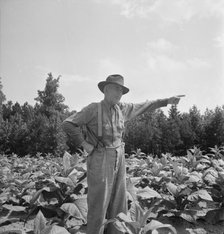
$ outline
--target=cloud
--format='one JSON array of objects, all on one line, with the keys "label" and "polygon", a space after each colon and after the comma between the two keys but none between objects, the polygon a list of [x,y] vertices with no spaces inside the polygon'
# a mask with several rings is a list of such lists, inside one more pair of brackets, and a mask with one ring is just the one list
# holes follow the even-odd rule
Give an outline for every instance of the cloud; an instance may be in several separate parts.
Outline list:
[{"label": "cloud", "polygon": [[100,60],[98,65],[99,67],[99,72],[97,73],[101,74],[99,75],[105,77],[105,73],[107,75],[117,73],[123,74],[124,72],[124,70],[120,62],[118,61],[120,60],[116,60],[116,61],[112,58],[104,58]]},{"label": "cloud", "polygon": [[224,33],[221,34],[221,35],[214,39],[215,43],[215,46],[224,48]]},{"label": "cloud", "polygon": [[150,52],[155,51],[153,52],[160,53],[170,53],[176,51],[178,48],[179,47],[175,45],[163,38],[160,38],[156,41],[152,41],[147,43],[147,50],[150,50]]},{"label": "cloud", "polygon": [[207,61],[200,58],[194,57],[194,58],[186,60],[186,64],[188,68],[199,69],[207,68],[211,67],[211,64]]},{"label": "cloud", "polygon": [[194,17],[202,18],[206,18],[212,16],[220,16],[224,14],[224,5],[222,0],[214,0],[216,1],[208,0],[174,0],[170,1],[164,0],[160,0],[156,1],[152,9],[152,13],[153,12],[160,16],[161,19],[168,21],[179,23],[190,20]]},{"label": "cloud", "polygon": [[175,45],[163,38],[160,38],[156,41],[152,41],[147,43],[146,49],[144,54],[146,61],[146,63],[149,69],[155,71],[162,71],[160,70],[167,71],[185,71],[188,69],[200,69],[209,68],[210,66],[209,62],[201,58],[196,57],[190,58],[185,58],[184,60],[184,56],[180,57],[179,55],[181,50],[181,48]]},{"label": "cloud", "polygon": [[163,55],[159,54],[161,55],[149,55],[147,59],[147,65],[149,69],[157,71],[175,71],[182,70],[186,69],[186,64],[183,62],[176,60],[172,58],[167,55]]},{"label": "cloud", "polygon": [[62,74],[60,78],[60,81],[63,85],[68,86],[72,85],[75,82],[79,82],[90,81],[92,80],[88,77],[76,74]]},{"label": "cloud", "polygon": [[184,63],[174,58],[175,51],[178,51],[178,46],[177,46],[173,44],[169,41],[163,38],[159,38],[158,40],[148,42],[146,48],[146,54],[145,52],[147,66],[152,70],[158,70],[156,69],[169,71],[180,70],[184,69],[187,66]]},{"label": "cloud", "polygon": [[[63,85],[68,86],[74,83],[75,82],[80,82],[89,81],[91,80],[90,77],[85,76],[77,74],[70,74],[65,72],[65,73],[57,71],[54,69],[40,65],[36,65],[35,68],[43,73],[45,73],[47,77],[48,72],[49,73],[53,73],[52,74],[54,78],[60,77],[60,81]],[[46,79],[46,77],[44,78]]]},{"label": "cloud", "polygon": [[151,10],[151,8],[153,5],[154,0],[153,1],[147,0],[149,1],[143,0],[136,1],[134,0],[123,0],[125,1],[119,0],[112,0],[112,3],[118,5],[120,5],[121,9],[121,15],[126,16],[124,17],[130,18],[135,16],[139,16],[139,17],[143,18],[147,17]]},{"label": "cloud", "polygon": [[34,68],[39,71],[46,73],[48,73],[52,70],[50,68],[42,65],[35,65]]},{"label": "cloud", "polygon": [[[162,0],[110,0],[110,4],[117,5],[121,8],[121,15],[122,15],[128,18],[134,17],[136,16],[141,18],[145,18],[149,17],[154,14],[158,16],[163,20],[179,23],[190,20],[194,16],[201,18],[212,16],[224,16],[224,4],[223,0],[171,0],[173,1]],[[95,1],[99,3],[105,1],[99,0]]]}]

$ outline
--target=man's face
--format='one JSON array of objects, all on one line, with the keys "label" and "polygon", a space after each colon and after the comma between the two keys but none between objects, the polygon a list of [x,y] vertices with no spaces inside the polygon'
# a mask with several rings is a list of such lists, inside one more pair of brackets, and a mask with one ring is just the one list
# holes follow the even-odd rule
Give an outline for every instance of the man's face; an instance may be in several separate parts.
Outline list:
[{"label": "man's face", "polygon": [[108,84],[105,88],[105,93],[104,91],[105,97],[105,99],[112,105],[118,104],[123,94],[123,92],[122,87],[116,84]]}]

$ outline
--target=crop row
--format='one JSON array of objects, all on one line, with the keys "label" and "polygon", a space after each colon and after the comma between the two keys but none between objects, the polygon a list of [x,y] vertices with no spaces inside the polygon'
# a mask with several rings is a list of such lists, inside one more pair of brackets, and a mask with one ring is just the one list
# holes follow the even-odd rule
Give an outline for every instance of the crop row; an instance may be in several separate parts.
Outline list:
[{"label": "crop row", "polygon": [[[181,219],[196,225],[199,220],[203,220],[214,225],[223,221],[224,213],[224,173],[223,148],[214,147],[207,155],[197,148],[189,149],[186,156],[173,156],[169,153],[163,154],[159,157],[145,154],[138,150],[130,155],[126,155],[127,175],[127,194],[129,207],[128,214],[119,214],[115,219],[105,221],[105,226],[111,221],[122,233],[157,233],[156,230],[167,229],[176,234],[176,229],[170,220]],[[40,153],[34,157],[26,156],[21,158],[16,155],[0,155],[0,228],[14,222],[27,222],[33,219],[33,225],[27,233],[68,233],[82,233],[86,226],[87,206],[86,198],[88,189],[86,181],[86,152],[81,152],[71,155],[67,151],[61,159],[50,154],[43,157]]]}]

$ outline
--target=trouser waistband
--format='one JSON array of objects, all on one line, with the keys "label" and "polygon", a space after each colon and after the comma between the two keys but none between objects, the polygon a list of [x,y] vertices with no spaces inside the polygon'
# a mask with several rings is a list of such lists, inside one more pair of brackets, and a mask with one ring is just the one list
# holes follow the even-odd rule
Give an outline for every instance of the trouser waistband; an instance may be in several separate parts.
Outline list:
[{"label": "trouser waistband", "polygon": [[99,146],[96,148],[101,149],[106,149],[111,150],[109,149],[114,150],[115,150],[119,148],[120,147],[122,147],[126,144],[122,142],[122,143],[116,146],[103,146],[105,147],[100,146],[99,148]]}]

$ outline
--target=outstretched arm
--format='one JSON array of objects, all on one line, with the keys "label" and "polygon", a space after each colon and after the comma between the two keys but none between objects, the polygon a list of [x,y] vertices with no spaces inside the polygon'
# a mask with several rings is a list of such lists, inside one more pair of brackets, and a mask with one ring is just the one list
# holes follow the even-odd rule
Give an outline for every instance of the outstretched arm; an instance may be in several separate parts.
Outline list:
[{"label": "outstretched arm", "polygon": [[155,100],[153,101],[148,101],[141,103],[136,104],[130,103],[120,103],[120,107],[125,117],[125,121],[128,121],[144,113],[149,111],[149,112],[153,111],[158,108],[167,106],[169,104],[173,105],[177,105],[179,102],[181,97],[183,97],[186,95],[178,95],[168,98]]},{"label": "outstretched arm", "polygon": [[177,105],[182,97],[185,97],[185,95],[178,95],[176,96],[170,97],[168,100],[168,104],[175,105]]}]

